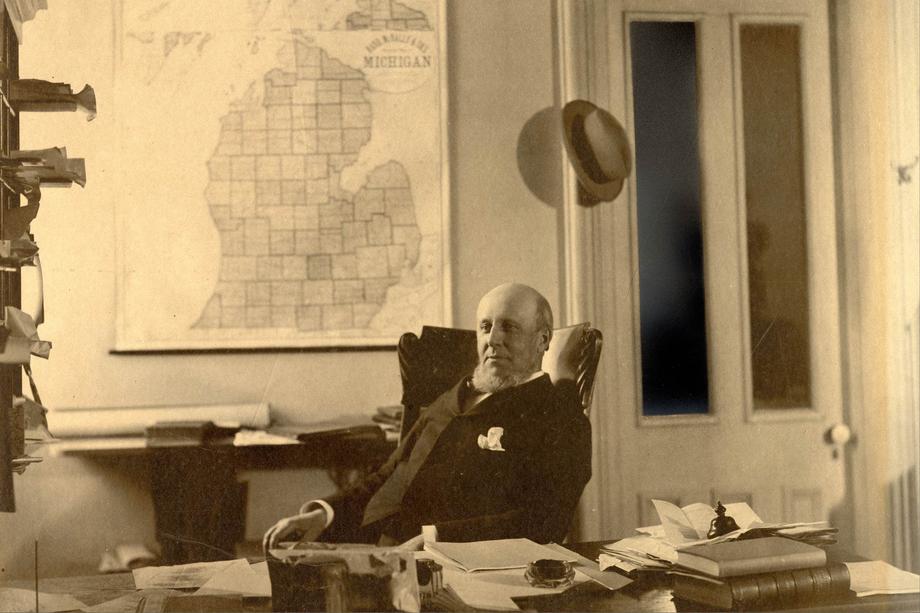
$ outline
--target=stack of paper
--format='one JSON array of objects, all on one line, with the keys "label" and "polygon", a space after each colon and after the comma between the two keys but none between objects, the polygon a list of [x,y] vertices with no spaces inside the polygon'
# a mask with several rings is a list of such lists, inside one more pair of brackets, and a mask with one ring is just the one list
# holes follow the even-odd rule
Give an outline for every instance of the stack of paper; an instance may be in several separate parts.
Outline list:
[{"label": "stack of paper", "polygon": [[441,542],[425,544],[425,549],[463,570],[469,572],[487,570],[523,569],[531,562],[538,559],[551,559],[567,561],[576,561],[577,555],[571,552],[561,553],[555,550],[550,550],[528,539],[519,538],[459,543]]},{"label": "stack of paper", "polygon": [[127,611],[143,612],[148,611],[163,611],[166,599],[174,597],[181,597],[186,594],[180,590],[157,589],[141,589],[81,610],[85,613],[123,613]]},{"label": "stack of paper", "polygon": [[266,562],[251,566],[245,559],[156,567],[149,567],[132,570],[137,589],[175,589],[200,588],[195,594],[219,594],[228,592],[245,596],[266,597],[272,595]]},{"label": "stack of paper", "polygon": [[662,570],[669,570],[677,558],[676,549],[665,541],[648,535],[641,535],[626,538],[602,547],[598,560],[600,570],[606,570],[610,568],[617,568],[627,573],[643,569]]},{"label": "stack of paper", "polygon": [[[449,588],[448,595],[465,603],[464,610],[479,609],[498,611],[515,611],[520,610],[511,598],[515,597],[559,593],[562,589],[535,588],[528,583],[524,575],[524,569],[528,563],[536,559],[565,559],[569,557],[547,549],[527,539],[508,539],[465,543],[426,543],[426,552],[419,553],[418,557],[430,557],[442,564],[443,584]],[[576,572],[576,583],[584,582],[588,578]]]},{"label": "stack of paper", "polygon": [[430,543],[425,545],[426,551],[419,553],[417,557],[430,557],[442,564],[444,591],[434,602],[448,610],[460,610],[481,609],[497,611],[515,611],[519,609],[511,598],[561,593],[570,586],[555,589],[532,587],[526,579],[524,569],[530,562],[540,559],[554,559],[572,562],[575,569],[575,585],[592,580],[610,589],[618,589],[632,581],[619,575],[599,573],[592,562],[558,545],[540,545],[527,539],[505,539],[465,543]]},{"label": "stack of paper", "polygon": [[677,561],[677,551],[700,544],[724,542],[741,538],[755,538],[767,536],[782,536],[815,545],[829,544],[836,541],[837,529],[832,527],[826,522],[799,522],[765,523],[749,505],[743,502],[727,504],[725,514],[733,518],[740,529],[711,539],[707,535],[712,521],[717,515],[707,504],[695,503],[682,507],[660,500],[652,500],[662,524],[637,529],[640,534],[603,547],[598,560],[600,569],[616,568],[627,573],[643,570],[667,570],[677,572],[671,567]]}]

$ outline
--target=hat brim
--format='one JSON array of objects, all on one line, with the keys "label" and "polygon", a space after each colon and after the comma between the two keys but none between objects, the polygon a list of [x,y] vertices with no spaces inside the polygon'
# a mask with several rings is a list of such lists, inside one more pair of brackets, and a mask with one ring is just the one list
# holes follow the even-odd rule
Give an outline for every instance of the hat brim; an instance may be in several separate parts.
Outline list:
[{"label": "hat brim", "polygon": [[[612,201],[619,195],[625,182],[625,178],[619,178],[601,183],[593,179],[586,170],[582,159],[575,147],[573,140],[573,129],[575,122],[600,109],[592,103],[585,100],[577,99],[567,103],[563,108],[562,115],[563,142],[574,170],[583,188],[591,195],[601,201]],[[613,116],[609,117],[622,129],[622,128]]]}]

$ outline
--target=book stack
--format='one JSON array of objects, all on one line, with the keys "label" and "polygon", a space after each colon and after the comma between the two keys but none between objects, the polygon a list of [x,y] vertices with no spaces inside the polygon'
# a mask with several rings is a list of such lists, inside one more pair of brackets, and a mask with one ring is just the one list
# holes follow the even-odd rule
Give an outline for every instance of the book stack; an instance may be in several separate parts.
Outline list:
[{"label": "book stack", "polygon": [[372,419],[387,435],[388,440],[398,440],[399,433],[401,428],[403,409],[402,405],[389,405],[377,407],[376,412]]},{"label": "book stack", "polygon": [[846,565],[839,563],[828,563],[825,551],[812,545],[783,537],[758,538],[692,546],[677,552],[677,561],[671,571],[674,576],[673,593],[675,598],[725,610],[750,610],[813,606],[831,603],[850,593],[850,576]]}]

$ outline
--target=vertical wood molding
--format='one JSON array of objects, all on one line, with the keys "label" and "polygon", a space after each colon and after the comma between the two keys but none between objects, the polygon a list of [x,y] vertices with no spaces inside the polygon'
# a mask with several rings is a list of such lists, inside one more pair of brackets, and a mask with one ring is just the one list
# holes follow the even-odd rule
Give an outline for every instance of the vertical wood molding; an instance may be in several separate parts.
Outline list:
[{"label": "vertical wood molding", "polygon": [[841,326],[844,352],[844,407],[848,422],[858,438],[849,451],[847,469],[852,502],[847,523],[852,529],[852,548],[863,556],[888,560],[890,548],[886,483],[888,468],[888,341],[886,330],[888,295],[888,234],[889,204],[887,177],[889,173],[888,68],[888,6],[882,2],[840,0],[831,4],[833,14],[836,110],[835,119],[835,154],[838,202],[838,242],[841,291]]},{"label": "vertical wood molding", "polygon": [[[563,157],[563,203],[560,216],[560,248],[562,276],[561,326],[590,321],[606,335],[601,317],[600,252],[598,232],[598,207],[585,207],[580,203],[577,177],[568,162],[564,148],[559,152]],[[556,39],[557,107],[561,117],[562,106],[569,101],[580,98],[587,99],[602,107],[606,105],[607,43],[606,4],[591,0],[556,0],[554,7],[554,23]],[[613,455],[616,444],[611,426],[615,408],[602,375],[596,383],[592,416],[593,446],[593,478],[586,487],[579,506],[576,534],[579,539],[595,539],[610,534],[614,528],[609,501],[618,499],[618,485],[612,481],[617,463]],[[612,347],[608,344],[601,359],[610,361]]]},{"label": "vertical wood molding", "polygon": [[891,407],[889,429],[890,484],[892,559],[897,566],[916,572],[920,569],[920,535],[917,524],[920,502],[917,498],[920,487],[920,336],[920,194],[920,4],[914,0],[889,0],[889,50],[891,61],[889,70],[890,150],[888,191],[893,211],[889,220],[890,248],[888,260],[891,264],[889,312],[888,317],[890,338],[889,355]]}]

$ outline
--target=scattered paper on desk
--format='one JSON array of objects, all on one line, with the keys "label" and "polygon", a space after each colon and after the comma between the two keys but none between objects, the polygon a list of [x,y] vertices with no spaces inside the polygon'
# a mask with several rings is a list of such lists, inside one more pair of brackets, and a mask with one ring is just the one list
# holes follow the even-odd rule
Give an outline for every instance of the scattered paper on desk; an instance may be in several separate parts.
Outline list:
[{"label": "scattered paper on desk", "polygon": [[[120,597],[89,607],[83,608],[84,613],[123,613],[127,611],[162,610],[162,606],[158,608],[153,603],[158,602],[165,602],[166,597],[185,595],[182,591],[167,589],[154,589],[133,591]],[[145,608],[140,607],[140,602],[144,600]]]},{"label": "scattered paper on desk", "polygon": [[132,571],[135,583],[136,589],[166,588],[170,589],[197,588],[202,586],[206,583],[215,575],[238,560],[186,564],[181,565],[139,568]]},{"label": "scattered paper on desk", "polygon": [[760,518],[746,502],[731,503],[725,505],[726,515],[734,518],[740,530],[716,538],[720,540],[707,539],[707,535],[711,522],[716,516],[715,510],[703,503],[694,503],[681,508],[667,501],[652,499],[653,504],[659,516],[666,540],[674,545],[687,546],[701,542],[718,542],[722,540],[730,540],[738,536],[742,531],[763,523]]},{"label": "scattered paper on desk", "polygon": [[600,571],[604,572],[613,569],[618,569],[628,574],[645,566],[640,562],[623,557],[619,554],[615,555],[608,553],[601,552],[598,556],[598,566]]},{"label": "scattered paper on desk", "polygon": [[628,537],[602,547],[603,551],[618,553],[623,553],[631,557],[635,557],[649,562],[653,562],[658,566],[666,567],[677,561],[677,550],[667,542],[663,540],[645,535]]},{"label": "scattered paper on desk", "polygon": [[[35,611],[36,594],[33,590],[17,588],[0,588],[0,611],[11,613],[23,613]],[[53,613],[63,611],[72,611],[84,609],[85,604],[68,594],[63,594],[39,592],[38,597],[39,609],[40,613]]]},{"label": "scattered paper on desk", "polygon": [[[582,556],[576,554],[577,559],[574,562],[574,566],[577,572],[581,572],[591,580],[602,585],[610,590],[617,590],[632,582],[632,580],[617,573],[609,572],[603,572],[596,567],[595,563]],[[559,544],[551,543],[544,546],[547,548],[564,555],[572,553]]]},{"label": "scattered paper on desk", "polygon": [[237,594],[247,597],[271,597],[271,585],[266,561],[252,566],[244,559],[238,559],[214,575],[200,588],[196,591],[194,595],[218,595],[230,593]]},{"label": "scattered paper on desk", "polygon": [[[494,570],[484,570],[477,572],[467,572],[454,565],[444,564],[442,571],[443,583],[453,591],[466,605],[465,609],[481,609],[493,611],[520,611],[519,607],[513,602],[512,597],[517,597],[558,594],[569,588],[537,588],[530,585],[525,578],[523,568],[517,568]],[[576,570],[574,584],[579,584],[588,581],[588,577]],[[541,557],[550,558],[554,552],[538,545],[542,550]],[[434,557],[428,552],[418,552],[417,558]],[[558,556],[554,559],[564,559]]]},{"label": "scattered paper on desk", "polygon": [[444,542],[426,543],[425,549],[451,561],[467,572],[489,570],[525,568],[530,562],[539,559],[552,559],[568,561],[575,561],[578,557],[570,552],[563,554],[546,548],[528,539],[520,538],[458,543]]},{"label": "scattered paper on desk", "polygon": [[850,574],[850,588],[859,597],[881,594],[897,594],[920,593],[920,576],[897,568],[883,561],[866,561],[862,562],[849,562],[845,563]]},{"label": "scattered paper on desk", "polygon": [[636,532],[657,538],[664,538],[665,536],[664,530],[662,524],[656,525],[636,528]]}]

